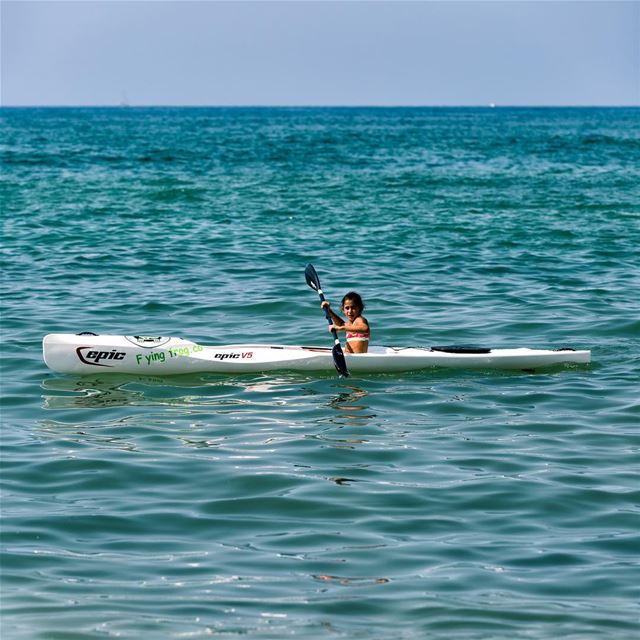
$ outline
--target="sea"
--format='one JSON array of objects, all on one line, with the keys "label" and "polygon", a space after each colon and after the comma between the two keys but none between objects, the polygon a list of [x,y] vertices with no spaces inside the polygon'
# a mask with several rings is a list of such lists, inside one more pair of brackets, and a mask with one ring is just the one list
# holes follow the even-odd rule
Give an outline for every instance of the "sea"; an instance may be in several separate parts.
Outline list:
[{"label": "sea", "polygon": [[[640,637],[640,108],[4,108],[0,109],[2,177],[1,637],[5,640],[175,639],[196,638],[407,640],[624,640]],[[81,377],[55,374],[42,363],[41,340],[48,332],[178,336],[211,345],[257,343],[332,346],[317,294],[305,283],[305,264],[312,263],[333,306],[352,288],[362,294],[374,344],[396,346],[462,345],[592,349],[592,363],[536,371],[442,370],[340,377],[335,373],[192,374],[172,377],[102,374]]]}]

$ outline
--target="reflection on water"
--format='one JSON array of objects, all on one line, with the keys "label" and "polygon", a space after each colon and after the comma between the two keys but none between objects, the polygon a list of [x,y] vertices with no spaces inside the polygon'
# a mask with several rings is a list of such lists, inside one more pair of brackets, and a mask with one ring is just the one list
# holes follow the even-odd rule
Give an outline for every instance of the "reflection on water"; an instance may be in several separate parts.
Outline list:
[{"label": "reflection on water", "polygon": [[358,480],[352,478],[342,477],[331,477],[329,479],[339,485],[348,485],[354,482],[358,482]]},{"label": "reflection on water", "polygon": [[[362,387],[330,377],[311,377],[297,374],[273,376],[260,375],[231,377],[206,374],[167,377],[108,374],[88,377],[47,377],[42,382],[44,410],[62,413],[54,419],[39,421],[42,431],[65,436],[75,441],[91,441],[96,445],[134,450],[147,447],[141,440],[161,433],[191,450],[232,451],[246,455],[265,455],[265,447],[288,446],[292,441],[315,440],[332,449],[353,449],[369,443],[369,435],[362,432],[377,416],[370,408],[369,392]],[[338,485],[347,485],[356,481],[347,469],[325,478]],[[113,409],[128,408],[114,413]],[[291,435],[298,430],[301,436]]]},{"label": "reflection on water", "polygon": [[333,582],[345,586],[360,586],[370,584],[385,584],[390,582],[389,578],[382,577],[376,578],[364,578],[329,575],[313,575],[314,579],[325,582]]},{"label": "reflection on water", "polygon": [[[362,388],[351,384],[345,384],[342,380],[339,384],[340,391],[336,394],[332,391],[328,401],[323,405],[332,410],[330,414],[323,413],[317,422],[330,425],[321,431],[307,435],[307,438],[321,441],[324,445],[336,449],[354,449],[359,445],[367,444],[370,440],[360,435],[353,435],[349,430],[358,427],[366,427],[376,417],[366,402],[369,392]],[[349,478],[329,478],[337,484],[347,484],[353,480]],[[332,389],[338,384],[332,385]]]},{"label": "reflection on water", "polygon": [[[243,391],[265,392],[272,389],[275,385],[268,386],[262,381],[255,382],[251,381],[240,382],[232,379],[213,378],[203,375],[164,377],[108,374],[104,376],[88,377],[63,377],[47,378],[42,381],[41,386],[47,393],[43,394],[44,408],[54,410],[80,408],[100,409],[108,407],[152,405],[161,405],[194,406],[204,404],[231,404],[243,402],[232,397]],[[185,389],[197,390],[196,393],[184,394]]]},{"label": "reflection on water", "polygon": [[72,409],[76,408],[89,409],[102,409],[106,407],[119,407],[134,404],[141,404],[144,400],[144,391],[124,388],[127,384],[134,381],[140,384],[157,384],[162,382],[161,378],[141,377],[104,376],[106,377],[60,378],[45,378],[42,382],[42,388],[48,393],[43,394],[44,409]]},{"label": "reflection on water", "polygon": [[[367,409],[367,406],[355,404],[353,403],[363,400],[368,395],[366,391],[358,387],[349,385],[348,390],[340,393],[329,402],[331,407],[338,410],[348,412],[362,411]],[[372,415],[371,417],[376,417]]]},{"label": "reflection on water", "polygon": [[338,415],[332,419],[332,422],[353,425],[365,425],[367,422],[376,417],[375,413],[367,413],[369,406],[363,403],[368,396],[368,392],[361,388],[353,385],[343,385],[343,390],[329,401],[328,406],[337,411]]},{"label": "reflection on water", "polygon": [[[283,405],[300,403],[305,396],[318,396],[319,401],[327,392],[324,383],[319,390],[316,382],[326,382],[325,380],[300,376],[292,376],[245,378],[213,377],[207,374],[201,375],[165,377],[108,374],[94,377],[49,377],[42,380],[44,408],[54,410],[81,408],[98,409],[131,405],[162,405],[243,404],[252,402],[239,398],[240,394],[270,394],[268,400]],[[374,413],[365,413],[369,407],[363,403],[369,392],[354,385],[340,385],[340,392],[330,397],[327,406],[338,412],[338,416],[353,421],[366,421],[375,417]],[[293,391],[297,397],[279,400],[277,394]],[[184,394],[185,389],[194,390],[189,394]]]}]

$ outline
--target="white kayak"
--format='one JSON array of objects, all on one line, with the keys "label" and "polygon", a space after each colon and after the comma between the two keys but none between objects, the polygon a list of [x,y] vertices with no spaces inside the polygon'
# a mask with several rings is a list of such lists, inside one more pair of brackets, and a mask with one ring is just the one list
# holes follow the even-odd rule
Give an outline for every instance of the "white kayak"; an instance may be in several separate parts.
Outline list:
[{"label": "white kayak", "polygon": [[[335,370],[331,348],[258,344],[207,346],[176,337],[119,336],[82,333],[78,334],[48,334],[43,341],[43,357],[48,367],[59,373],[82,375],[106,373],[169,375],[204,372],[237,374],[285,370],[309,372]],[[471,369],[530,370],[568,364],[588,364],[591,359],[591,351],[565,348],[552,350],[523,348],[499,349],[448,346],[440,347],[396,347],[372,346],[366,354],[345,354],[349,371],[356,373],[394,372],[439,368]]]}]

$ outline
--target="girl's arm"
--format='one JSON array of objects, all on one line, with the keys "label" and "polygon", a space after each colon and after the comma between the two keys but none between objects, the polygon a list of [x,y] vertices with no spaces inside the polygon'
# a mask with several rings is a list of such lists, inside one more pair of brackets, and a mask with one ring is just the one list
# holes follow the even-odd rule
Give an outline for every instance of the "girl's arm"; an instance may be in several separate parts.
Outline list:
[{"label": "girl's arm", "polygon": [[339,329],[340,330],[358,332],[365,332],[369,330],[369,327],[366,321],[360,316],[352,323],[343,322]]},{"label": "girl's arm", "polygon": [[341,324],[335,323],[329,327],[329,330],[334,329],[337,331],[343,331],[350,332],[348,331],[359,332],[366,332],[370,329],[367,323],[362,317],[358,317],[353,323],[349,323],[338,318],[341,322]]},{"label": "girl's arm", "polygon": [[325,301],[321,303],[321,308],[327,308],[333,322],[336,327],[336,329],[341,330],[345,322],[342,318],[332,311],[329,301]]}]

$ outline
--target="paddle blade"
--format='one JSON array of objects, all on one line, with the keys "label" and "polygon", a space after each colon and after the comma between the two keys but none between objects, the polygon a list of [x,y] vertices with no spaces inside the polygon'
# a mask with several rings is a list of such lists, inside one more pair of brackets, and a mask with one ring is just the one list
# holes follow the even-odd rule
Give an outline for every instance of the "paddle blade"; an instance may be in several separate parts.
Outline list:
[{"label": "paddle blade", "polygon": [[347,368],[345,356],[342,349],[340,344],[336,343],[332,350],[332,354],[335,367],[340,376],[345,378],[349,376],[349,373]]},{"label": "paddle blade", "polygon": [[316,291],[321,290],[320,281],[318,275],[315,269],[312,264],[308,264],[305,269],[305,276],[308,286],[312,288]]}]

